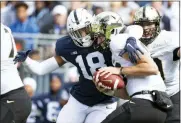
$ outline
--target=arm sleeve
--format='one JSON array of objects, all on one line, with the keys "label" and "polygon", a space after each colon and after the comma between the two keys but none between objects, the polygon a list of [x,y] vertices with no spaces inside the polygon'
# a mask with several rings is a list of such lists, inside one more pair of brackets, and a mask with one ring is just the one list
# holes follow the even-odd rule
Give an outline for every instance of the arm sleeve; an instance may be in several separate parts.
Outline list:
[{"label": "arm sleeve", "polygon": [[40,63],[36,61],[31,59],[28,57],[24,63],[25,63],[25,66],[27,66],[28,70],[33,73],[39,75],[43,75],[51,72],[59,68],[59,66],[55,58],[53,57],[46,60]]},{"label": "arm sleeve", "polygon": [[177,48],[179,47],[179,33],[177,32],[170,32],[166,35],[168,35],[168,39],[166,40],[166,44],[168,45],[164,45],[167,47],[165,47],[167,51],[171,52],[170,51],[172,52]]}]

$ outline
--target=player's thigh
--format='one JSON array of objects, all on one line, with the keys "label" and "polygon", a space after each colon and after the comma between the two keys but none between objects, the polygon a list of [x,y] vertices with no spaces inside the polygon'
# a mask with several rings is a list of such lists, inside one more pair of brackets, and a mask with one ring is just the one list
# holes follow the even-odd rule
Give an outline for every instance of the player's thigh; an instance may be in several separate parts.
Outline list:
[{"label": "player's thigh", "polygon": [[6,94],[8,95],[4,98],[2,99],[5,101],[6,105],[10,106],[11,111],[14,113],[14,118],[15,122],[20,123],[25,123],[27,118],[29,115],[31,111],[31,100],[24,88],[22,86],[22,88],[15,90]]},{"label": "player's thigh", "polygon": [[107,116],[115,110],[117,106],[117,102],[109,104],[104,104],[104,105],[102,104],[93,106],[90,110],[90,113],[88,114],[84,123],[99,123],[104,120]]},{"label": "player's thigh", "polygon": [[86,118],[85,122],[83,123],[100,123],[106,118],[108,114],[102,111],[94,111],[90,113]]},{"label": "player's thigh", "polygon": [[2,123],[6,123],[4,122],[10,123],[15,121],[14,118],[14,114],[11,108],[12,105],[10,104],[6,104],[6,102],[2,100],[0,102],[0,108],[1,106],[0,111],[0,122]]},{"label": "player's thigh", "polygon": [[31,111],[31,107],[32,103],[31,105],[31,100],[28,94],[27,93],[24,88],[21,88],[21,89],[17,91],[17,93],[10,96],[9,99],[11,100],[15,100],[14,105],[14,110],[16,115],[15,116],[15,121],[19,123],[26,123],[26,119],[27,119]]},{"label": "player's thigh", "polygon": [[57,123],[83,123],[84,119],[85,121],[86,113],[86,109],[89,107],[79,102],[72,96],[71,95],[66,105],[64,105],[64,106],[60,112],[57,119]]},{"label": "player's thigh", "polygon": [[164,123],[180,123],[180,92],[178,92],[178,93],[172,96],[171,99],[174,105],[173,109],[172,110],[168,112],[166,122]]}]

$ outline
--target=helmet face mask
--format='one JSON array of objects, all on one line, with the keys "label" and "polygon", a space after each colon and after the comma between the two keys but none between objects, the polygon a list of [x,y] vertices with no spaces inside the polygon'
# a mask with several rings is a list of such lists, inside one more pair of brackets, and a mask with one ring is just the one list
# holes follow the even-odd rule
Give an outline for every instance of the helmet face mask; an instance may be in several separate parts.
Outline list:
[{"label": "helmet face mask", "polygon": [[142,7],[135,12],[134,19],[134,24],[136,24],[142,26],[144,31],[143,30],[143,35],[141,39],[140,40],[146,45],[147,45],[153,42],[155,38],[159,35],[161,29],[160,28],[160,23],[161,17],[156,9],[152,7],[148,6],[143,6],[145,7]]},{"label": "helmet face mask", "polygon": [[111,12],[107,11],[109,12],[103,12],[97,15],[97,17],[96,15],[92,24],[92,35],[94,41],[93,45],[94,43],[94,48],[101,50],[104,50],[108,48],[109,47],[110,37],[112,33],[115,28],[119,28],[121,32],[125,27],[121,18],[117,13]]},{"label": "helmet face mask", "polygon": [[146,45],[151,44],[149,43],[153,43],[152,42],[158,34],[157,33],[157,24],[154,22],[138,22],[140,23],[136,23],[141,26],[142,26],[143,30],[143,34],[140,40]]},{"label": "helmet face mask", "polygon": [[69,36],[70,34],[75,44],[81,47],[88,47],[92,45],[93,41],[91,39],[91,24],[90,24],[86,26],[77,30],[74,30],[69,32]]}]

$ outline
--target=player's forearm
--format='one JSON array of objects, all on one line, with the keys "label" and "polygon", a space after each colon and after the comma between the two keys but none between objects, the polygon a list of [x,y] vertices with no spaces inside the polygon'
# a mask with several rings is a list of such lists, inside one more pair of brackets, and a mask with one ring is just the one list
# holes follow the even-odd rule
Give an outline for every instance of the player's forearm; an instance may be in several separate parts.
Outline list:
[{"label": "player's forearm", "polygon": [[129,99],[129,96],[126,90],[126,88],[121,89],[115,90],[114,96],[122,99]]},{"label": "player's forearm", "polygon": [[148,65],[150,64],[145,63],[141,63],[141,64],[134,66],[127,67],[123,67],[122,72],[122,74],[130,76],[142,76],[155,75],[159,73],[158,69],[156,67],[152,66]]},{"label": "player's forearm", "polygon": [[31,72],[38,75],[44,75],[53,71],[57,69],[58,67],[59,69],[59,66],[54,57],[48,59],[40,63],[36,61],[31,59],[28,57],[25,62],[24,62],[30,72]]}]

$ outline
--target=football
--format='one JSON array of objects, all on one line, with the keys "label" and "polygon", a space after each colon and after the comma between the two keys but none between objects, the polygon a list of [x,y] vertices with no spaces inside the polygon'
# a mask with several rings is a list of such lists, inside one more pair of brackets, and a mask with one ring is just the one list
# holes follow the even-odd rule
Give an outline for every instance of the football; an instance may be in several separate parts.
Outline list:
[{"label": "football", "polygon": [[102,86],[104,86],[111,90],[115,90],[124,88],[125,87],[125,83],[122,77],[118,75],[114,75],[114,74],[111,75],[106,78],[104,78],[108,75],[106,74],[102,76],[99,75],[101,74],[98,74],[97,70],[94,74],[93,78],[96,85],[102,84]]}]

